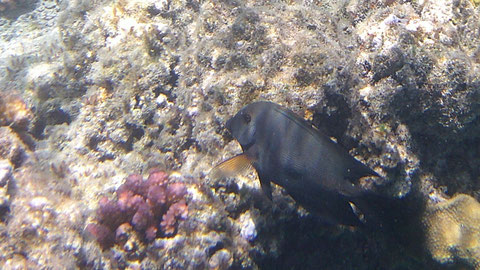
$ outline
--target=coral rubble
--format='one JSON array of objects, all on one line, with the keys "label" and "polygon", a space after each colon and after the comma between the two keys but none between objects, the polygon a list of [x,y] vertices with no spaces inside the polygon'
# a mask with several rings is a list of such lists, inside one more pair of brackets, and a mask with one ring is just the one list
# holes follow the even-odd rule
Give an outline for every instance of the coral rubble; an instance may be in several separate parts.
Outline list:
[{"label": "coral rubble", "polygon": [[441,263],[451,263],[455,261],[466,261],[476,269],[480,269],[480,203],[470,196],[463,194],[459,194],[450,199],[436,204],[428,208],[425,214],[424,221],[426,232],[427,247],[434,259]]},{"label": "coral rubble", "polygon": [[116,191],[116,200],[112,200],[105,197],[100,199],[96,218],[98,222],[88,224],[86,230],[92,234],[103,248],[107,248],[112,247],[114,243],[122,245],[126,243],[131,232],[134,231],[140,235],[139,239],[142,239],[147,242],[151,242],[158,236],[163,236],[167,237],[175,234],[176,227],[180,219],[186,219],[188,211],[185,197],[186,193],[186,186],[182,183],[169,183],[168,178],[168,174],[162,171],[153,169],[145,181],[141,175],[135,174],[128,176],[125,182]]}]

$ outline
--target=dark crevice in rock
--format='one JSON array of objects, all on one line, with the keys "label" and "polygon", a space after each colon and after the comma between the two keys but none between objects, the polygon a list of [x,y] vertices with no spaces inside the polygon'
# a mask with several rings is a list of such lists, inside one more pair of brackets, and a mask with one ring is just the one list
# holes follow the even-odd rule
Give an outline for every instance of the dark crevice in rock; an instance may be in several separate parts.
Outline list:
[{"label": "dark crevice in rock", "polygon": [[87,147],[92,150],[95,151],[97,151],[98,144],[104,139],[96,135],[92,136],[88,139]]},{"label": "dark crevice in rock", "polygon": [[102,155],[99,159],[100,162],[103,162],[107,160],[113,160],[115,159],[115,155],[112,153],[106,153]]},{"label": "dark crevice in rock", "polygon": [[341,140],[344,147],[349,148],[350,144],[345,137],[346,132],[348,127],[349,120],[352,116],[352,112],[347,102],[346,98],[342,95],[334,92],[335,91],[326,90],[325,95],[325,106],[323,104],[316,109],[313,118],[313,124],[320,130],[327,135],[333,137],[337,138],[337,140]]},{"label": "dark crevice in rock", "polygon": [[175,62],[170,65],[170,77],[167,83],[171,88],[176,88],[178,85],[179,75],[176,73],[175,68],[178,64],[179,60],[178,56],[175,60]]},{"label": "dark crevice in rock", "polygon": [[33,136],[37,139],[43,139],[44,137],[44,136],[43,132],[46,126],[46,121],[43,119],[36,119],[38,120],[33,123],[30,133],[31,131],[32,136]]}]

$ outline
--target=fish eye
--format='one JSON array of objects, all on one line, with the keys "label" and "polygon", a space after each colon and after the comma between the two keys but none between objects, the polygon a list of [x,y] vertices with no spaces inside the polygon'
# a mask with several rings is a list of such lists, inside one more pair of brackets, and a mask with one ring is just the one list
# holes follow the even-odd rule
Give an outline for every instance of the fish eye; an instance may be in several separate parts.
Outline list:
[{"label": "fish eye", "polygon": [[244,115],[243,113],[243,118],[244,120],[247,124],[250,123],[251,120],[251,116],[249,114],[245,113]]}]

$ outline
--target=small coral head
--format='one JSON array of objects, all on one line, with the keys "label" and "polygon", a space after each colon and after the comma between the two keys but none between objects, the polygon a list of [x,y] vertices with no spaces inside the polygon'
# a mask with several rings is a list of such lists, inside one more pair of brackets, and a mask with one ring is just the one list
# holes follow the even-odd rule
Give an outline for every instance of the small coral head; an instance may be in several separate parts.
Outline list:
[{"label": "small coral head", "polygon": [[143,177],[140,175],[136,174],[132,174],[127,177],[127,178],[124,184],[122,184],[119,188],[118,187],[117,194],[122,193],[128,190],[136,194],[141,194],[139,195],[145,194],[147,187],[146,183],[143,181]]},{"label": "small coral head", "polygon": [[169,201],[174,202],[178,201],[184,197],[187,193],[187,191],[186,186],[182,183],[171,183],[173,184],[169,184],[167,188],[167,196]]},{"label": "small coral head", "polygon": [[97,224],[91,223],[87,225],[86,230],[89,234],[93,236],[101,246],[103,249],[109,248],[113,246],[114,242],[113,231],[112,233],[111,229],[104,225],[100,224]]},{"label": "small coral head", "polygon": [[122,212],[127,212],[130,207],[131,199],[134,195],[135,194],[131,191],[129,190],[125,190],[120,193],[117,192],[117,195],[118,199],[117,203]]},{"label": "small coral head", "polygon": [[181,200],[171,205],[165,215],[163,215],[162,220],[160,224],[162,230],[166,236],[170,236],[174,234],[175,232],[177,223],[179,219],[184,219],[187,217],[188,213],[188,208],[184,199]]},{"label": "small coral head", "polygon": [[160,185],[165,185],[168,181],[168,174],[163,171],[161,171],[157,169],[152,169],[147,180],[147,182],[148,186],[157,185],[162,186]]},{"label": "small coral head", "polygon": [[147,201],[152,208],[162,208],[163,206],[166,202],[166,191],[164,187],[160,186],[151,186],[148,188]]},{"label": "small coral head", "polygon": [[118,206],[117,203],[105,197],[101,197],[99,204],[99,207],[97,211],[97,218],[99,222],[109,227],[115,227],[122,223],[123,216],[122,212]]},{"label": "small coral head", "polygon": [[157,228],[155,225],[151,225],[153,226],[148,227],[145,233],[145,237],[148,242],[152,242],[156,238],[158,229]]},{"label": "small coral head", "polygon": [[149,224],[153,223],[154,219],[154,216],[148,204],[144,203],[144,204],[139,205],[138,209],[132,218],[132,223],[134,227],[137,231],[142,231],[146,229]]}]

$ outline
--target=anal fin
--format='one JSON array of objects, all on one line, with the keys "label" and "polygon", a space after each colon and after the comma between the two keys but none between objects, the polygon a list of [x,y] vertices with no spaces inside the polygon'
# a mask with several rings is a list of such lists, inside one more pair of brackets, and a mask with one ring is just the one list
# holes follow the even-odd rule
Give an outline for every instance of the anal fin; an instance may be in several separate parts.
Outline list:
[{"label": "anal fin", "polygon": [[257,172],[260,182],[263,193],[271,200],[272,200],[272,191],[271,182],[261,171],[257,170]]}]

